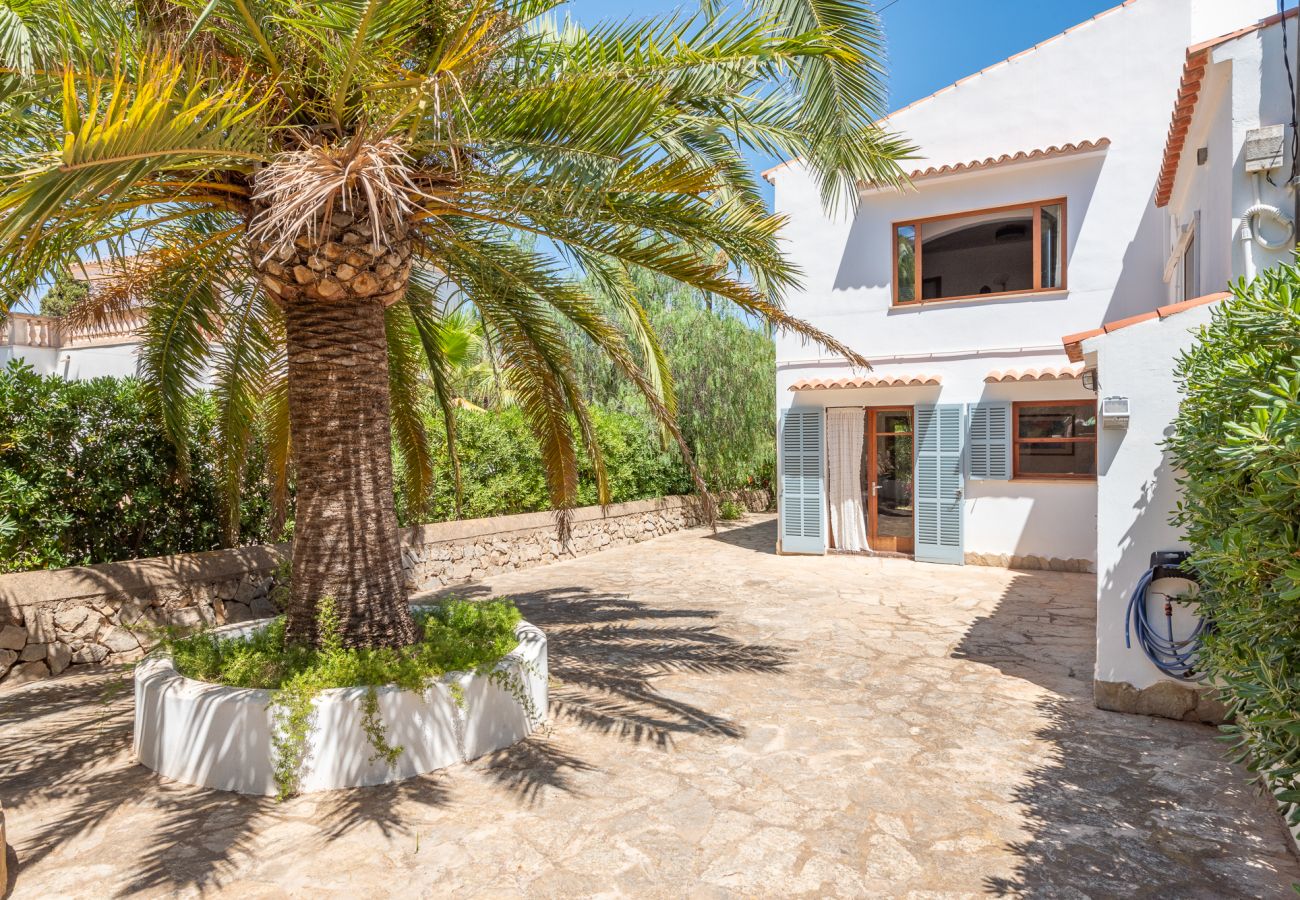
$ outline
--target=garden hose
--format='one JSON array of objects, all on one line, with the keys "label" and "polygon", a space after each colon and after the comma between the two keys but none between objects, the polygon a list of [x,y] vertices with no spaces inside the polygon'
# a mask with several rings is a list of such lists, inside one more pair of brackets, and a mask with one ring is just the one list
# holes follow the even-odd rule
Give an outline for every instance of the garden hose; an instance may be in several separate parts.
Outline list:
[{"label": "garden hose", "polygon": [[1199,617],[1196,626],[1187,637],[1175,638],[1173,624],[1173,598],[1164,595],[1164,634],[1159,633],[1149,614],[1147,601],[1151,584],[1160,577],[1180,577],[1195,581],[1194,577],[1178,567],[1186,555],[1180,553],[1175,563],[1173,554],[1157,554],[1152,555],[1152,565],[1138,580],[1133,589],[1129,604],[1125,627],[1126,647],[1131,647],[1133,635],[1149,660],[1164,674],[1184,681],[1200,681],[1205,677],[1197,666],[1202,637],[1207,627],[1206,618]]}]

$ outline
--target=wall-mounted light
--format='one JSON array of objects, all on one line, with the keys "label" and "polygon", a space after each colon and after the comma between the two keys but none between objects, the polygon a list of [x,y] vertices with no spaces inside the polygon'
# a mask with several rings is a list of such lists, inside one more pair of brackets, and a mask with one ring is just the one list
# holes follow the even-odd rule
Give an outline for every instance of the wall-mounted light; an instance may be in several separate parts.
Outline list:
[{"label": "wall-mounted light", "polygon": [[1091,368],[1082,372],[1081,379],[1081,383],[1084,389],[1094,393],[1098,392],[1100,388],[1100,383],[1097,369]]},{"label": "wall-mounted light", "polygon": [[1130,413],[1130,400],[1126,397],[1111,396],[1104,398],[1101,402],[1101,414],[1104,428],[1127,429],[1129,425]]}]

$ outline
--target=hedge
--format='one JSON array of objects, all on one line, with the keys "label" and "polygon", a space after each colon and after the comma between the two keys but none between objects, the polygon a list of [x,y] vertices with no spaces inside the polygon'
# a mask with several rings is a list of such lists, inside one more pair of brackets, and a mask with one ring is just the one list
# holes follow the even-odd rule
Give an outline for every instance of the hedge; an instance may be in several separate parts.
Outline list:
[{"label": "hedge", "polygon": [[[519,409],[508,407],[491,411],[462,408],[457,411],[457,444],[462,480],[462,518],[474,518],[543,510],[551,508],[538,447]],[[591,415],[604,460],[612,503],[691,492],[692,487],[688,474],[677,456],[661,449],[656,435],[644,418],[592,406]],[[432,414],[425,418],[435,456],[434,470],[437,476],[428,509],[414,516],[399,503],[399,517],[404,524],[455,519],[455,493],[442,418]],[[593,505],[599,501],[593,467],[583,454],[579,457],[579,505]]]},{"label": "hedge", "polygon": [[1289,806],[1300,800],[1300,272],[1295,265],[1266,271],[1250,284],[1237,284],[1175,370],[1185,395],[1168,448],[1181,474],[1183,497],[1174,517],[1194,549],[1193,560],[1203,581],[1201,608],[1214,625],[1204,644],[1203,664],[1211,682],[1220,688],[1228,705],[1238,758],[1270,788],[1294,825],[1300,824],[1300,811]]},{"label": "hedge", "polygon": [[[197,398],[188,436],[189,464],[186,473],[177,469],[177,454],[156,423],[140,380],[107,378],[78,382],[38,374],[18,360],[0,371],[0,572],[67,566],[221,548],[214,407],[205,395]],[[517,408],[492,411],[460,409],[457,416],[463,494],[462,519],[548,509],[549,501],[537,446]],[[661,448],[656,430],[644,417],[593,407],[592,418],[605,461],[612,503],[689,492],[692,485],[678,456]],[[399,501],[399,516],[404,525],[455,518],[455,493],[441,420],[432,413],[428,418],[437,477],[427,508],[410,511]],[[269,487],[262,473],[262,445],[255,440],[241,508],[241,543],[265,543],[283,536],[271,533]],[[585,505],[599,501],[591,463],[581,459],[579,502]]]},{"label": "hedge", "polygon": [[[40,376],[20,361],[12,359],[0,373],[0,572],[76,565],[221,547],[214,439],[215,409],[204,397],[196,401],[187,440],[191,459],[185,472],[178,469],[176,452],[149,411],[142,383],[135,379],[101,378],[89,381],[68,381],[56,375]],[[246,541],[266,541],[269,513],[266,491],[255,481],[245,493],[240,526]]]}]

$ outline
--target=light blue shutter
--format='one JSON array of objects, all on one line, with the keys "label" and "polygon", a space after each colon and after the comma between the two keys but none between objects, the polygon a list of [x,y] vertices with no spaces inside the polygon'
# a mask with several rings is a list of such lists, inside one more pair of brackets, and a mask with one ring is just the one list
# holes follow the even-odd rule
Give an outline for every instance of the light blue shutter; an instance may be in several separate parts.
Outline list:
[{"label": "light blue shutter", "polygon": [[789,408],[783,415],[780,438],[781,460],[780,522],[782,551],[789,553],[823,554],[826,548],[826,513],[824,485],[824,409],[818,408]]},{"label": "light blue shutter", "polygon": [[968,431],[966,452],[968,463],[968,476],[973,479],[1007,480],[1011,478],[1011,407],[1009,402],[982,402],[968,406]]},{"label": "light blue shutter", "polygon": [[964,564],[964,552],[962,535],[963,509],[962,447],[963,441],[963,406],[959,404],[941,404],[934,406],[917,406],[915,414],[917,442],[915,483],[916,529],[915,557],[918,561],[955,564]]}]

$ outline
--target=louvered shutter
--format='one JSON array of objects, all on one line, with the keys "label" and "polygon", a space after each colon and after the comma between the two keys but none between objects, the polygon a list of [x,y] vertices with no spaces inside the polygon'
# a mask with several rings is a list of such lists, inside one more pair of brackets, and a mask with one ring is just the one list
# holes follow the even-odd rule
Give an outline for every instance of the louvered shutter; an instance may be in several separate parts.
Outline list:
[{"label": "louvered shutter", "polygon": [[782,552],[793,553],[823,554],[826,548],[826,513],[824,483],[824,409],[818,408],[789,408],[783,415],[780,433],[781,467],[780,522]]},{"label": "louvered shutter", "polygon": [[962,472],[963,406],[959,404],[942,404],[934,406],[916,406],[915,557],[918,561],[954,564],[964,564],[963,533],[963,477]]},{"label": "louvered shutter", "polygon": [[1007,402],[982,402],[968,406],[967,448],[968,474],[971,479],[1007,480],[1011,478],[1011,405]]}]

